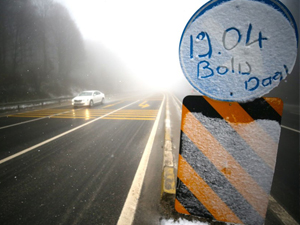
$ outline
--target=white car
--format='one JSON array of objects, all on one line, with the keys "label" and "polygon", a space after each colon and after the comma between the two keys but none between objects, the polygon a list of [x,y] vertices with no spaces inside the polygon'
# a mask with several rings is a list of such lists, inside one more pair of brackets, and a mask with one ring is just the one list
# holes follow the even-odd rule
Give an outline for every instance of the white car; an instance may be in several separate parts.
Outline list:
[{"label": "white car", "polygon": [[105,99],[105,95],[101,92],[97,90],[87,90],[89,91],[84,91],[80,93],[76,97],[72,99],[72,104],[74,107],[81,106],[87,106],[91,107],[95,104],[99,103],[103,103]]}]

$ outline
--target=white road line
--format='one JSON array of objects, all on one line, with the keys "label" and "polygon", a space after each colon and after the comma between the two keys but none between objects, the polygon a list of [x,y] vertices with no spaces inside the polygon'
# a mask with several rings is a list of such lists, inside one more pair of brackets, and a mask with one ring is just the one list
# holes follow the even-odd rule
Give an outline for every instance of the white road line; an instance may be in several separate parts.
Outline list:
[{"label": "white road line", "polygon": [[3,129],[15,126],[27,123],[32,122],[43,119],[47,118],[45,117],[41,117],[43,118],[38,118],[31,120],[26,121],[18,123],[5,126],[1,127],[0,128],[1,129]]},{"label": "white road line", "polygon": [[140,162],[130,189],[117,224],[118,225],[131,225],[134,219],[135,214],[142,187],[150,155],[157,130],[159,121],[161,116],[162,110],[163,105],[165,101],[165,95],[164,98],[162,102],[156,119],[152,129],[146,146],[141,160]]},{"label": "white road line", "polygon": [[72,132],[90,124],[107,116],[112,114],[129,106],[136,103],[137,102],[141,100],[138,100],[134,102],[120,108],[104,115],[88,122],[81,125],[63,133],[56,136],[45,141],[35,145],[31,147],[21,151],[15,154],[1,160],[0,159],[0,164],[1,164],[19,156],[28,152],[43,145],[48,143],[61,137]]},{"label": "white road line", "polygon": [[173,94],[172,93],[172,97],[177,101],[180,106],[182,105],[182,103],[178,98],[178,97]]},{"label": "white road line", "polygon": [[291,225],[298,225],[298,224],[288,213],[281,205],[279,205],[277,201],[271,196],[269,196],[269,209],[284,223],[282,224]]},{"label": "white road line", "polygon": [[175,107],[178,109],[180,116],[181,114],[182,108],[181,110],[182,106],[182,102],[173,94],[172,93],[172,98],[175,103],[174,102]]},{"label": "white road line", "polygon": [[286,126],[282,125],[281,126],[281,127],[295,132],[300,133],[300,131]]}]

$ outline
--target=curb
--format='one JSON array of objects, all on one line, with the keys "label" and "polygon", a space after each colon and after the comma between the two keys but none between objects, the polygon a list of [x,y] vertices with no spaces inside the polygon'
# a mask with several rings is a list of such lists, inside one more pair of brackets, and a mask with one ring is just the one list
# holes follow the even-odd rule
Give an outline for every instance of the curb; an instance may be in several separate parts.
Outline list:
[{"label": "curb", "polygon": [[166,201],[171,201],[174,199],[176,191],[175,172],[173,160],[172,148],[171,133],[170,115],[169,108],[169,97],[167,96],[166,106],[165,125],[165,134],[164,153],[163,166],[162,183],[161,196],[161,200]]}]

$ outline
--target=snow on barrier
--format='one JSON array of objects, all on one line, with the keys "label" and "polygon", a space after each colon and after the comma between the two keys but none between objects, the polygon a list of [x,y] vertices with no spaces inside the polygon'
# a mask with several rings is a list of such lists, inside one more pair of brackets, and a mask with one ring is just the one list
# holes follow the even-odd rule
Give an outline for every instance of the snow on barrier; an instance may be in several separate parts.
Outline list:
[{"label": "snow on barrier", "polygon": [[176,190],[175,209],[180,213],[193,215],[226,222],[258,225],[264,223],[274,171],[281,128],[280,125],[283,103],[279,98],[260,98],[248,103],[224,102],[201,96],[188,96],[183,100],[182,113],[181,138],[177,177],[178,181]]},{"label": "snow on barrier", "polygon": [[280,84],[291,72],[296,62],[298,43],[298,30],[294,18],[287,8],[279,0],[210,0],[193,15],[185,27],[179,44],[179,57],[182,70],[188,82],[199,92],[208,97],[196,96],[188,96],[183,100],[180,152],[179,156],[175,207],[178,212],[226,222],[258,225],[264,223],[274,171],[280,134],[280,123],[283,104],[279,98],[266,98],[262,97]]},{"label": "snow on barrier", "polygon": [[184,30],[180,41],[179,50],[179,55],[181,67],[184,74],[189,83],[198,91],[204,95],[217,100],[228,101],[247,102],[263,96],[279,85],[291,72],[296,62],[298,41],[298,33],[297,26],[293,17],[285,6],[277,0],[211,0],[199,9],[191,18]]}]

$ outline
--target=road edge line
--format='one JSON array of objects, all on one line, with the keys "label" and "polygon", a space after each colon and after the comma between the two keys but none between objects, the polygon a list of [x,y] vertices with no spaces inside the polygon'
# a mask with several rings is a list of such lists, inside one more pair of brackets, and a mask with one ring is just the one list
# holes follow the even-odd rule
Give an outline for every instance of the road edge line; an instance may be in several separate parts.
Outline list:
[{"label": "road edge line", "polygon": [[292,225],[299,225],[297,221],[279,204],[274,198],[274,197],[270,195],[269,198],[269,203],[268,207],[282,223]]},{"label": "road edge line", "polygon": [[282,125],[281,126],[282,128],[290,130],[294,132],[300,133],[300,131],[286,126]]},{"label": "road edge line", "polygon": [[146,171],[147,169],[150,156],[158,126],[162,111],[165,99],[165,95],[163,101],[164,102],[162,102],[155,121],[150,134],[145,148],[137,170],[135,174],[134,178],[129,191],[123,207],[120,216],[118,220],[117,225],[130,225],[133,223],[135,215],[138,202],[142,188]]}]

